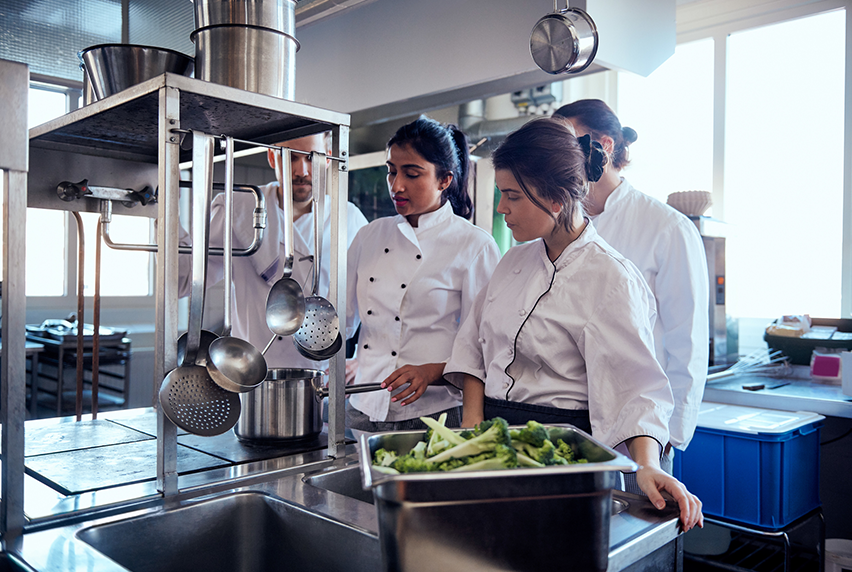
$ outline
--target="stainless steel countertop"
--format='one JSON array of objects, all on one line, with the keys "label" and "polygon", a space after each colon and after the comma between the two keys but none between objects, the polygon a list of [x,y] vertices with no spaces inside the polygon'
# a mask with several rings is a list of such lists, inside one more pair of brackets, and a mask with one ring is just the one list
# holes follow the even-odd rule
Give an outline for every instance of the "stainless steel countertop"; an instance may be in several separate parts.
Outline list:
[{"label": "stainless steel countertop", "polygon": [[[311,485],[306,478],[321,472],[352,469],[357,466],[357,455],[353,454],[320,467],[303,467],[273,479],[244,486],[237,486],[209,495],[196,496],[184,495],[172,500],[175,504],[164,508],[162,499],[152,500],[126,508],[123,512],[95,516],[30,532],[8,548],[17,554],[36,571],[67,572],[116,572],[126,570],[81,540],[80,532],[84,529],[127,519],[150,515],[233,493],[250,492],[261,493],[307,509],[311,512],[340,522],[352,529],[364,532],[375,537],[375,549],[380,550],[378,539],[378,523],[375,507],[371,504]],[[645,498],[618,491],[613,496],[627,505],[626,509],[611,518],[609,572],[617,572],[675,540],[678,536],[677,509],[673,504],[658,512]],[[328,546],[335,546],[331,539]]]},{"label": "stainless steel countertop", "polygon": [[[843,394],[840,385],[812,380],[809,374],[809,366],[792,366],[793,372],[790,377],[775,377],[745,374],[708,382],[704,392],[704,401],[727,404],[790,411],[809,411],[832,417],[852,418],[852,396]],[[743,389],[743,385],[764,384],[766,388],[755,391]],[[781,384],[789,384],[770,389]]]},{"label": "stainless steel countertop", "polygon": [[[30,521],[23,537],[6,548],[20,555],[36,570],[49,570],[59,572],[125,570],[81,540],[77,532],[90,526],[170,509],[163,506],[164,501],[157,491],[155,481],[131,484],[66,496],[27,475],[25,490],[25,507]],[[260,492],[304,508],[311,512],[344,523],[347,527],[374,535],[378,546],[378,522],[375,507],[367,502],[315,486],[305,480],[309,476],[332,471],[357,469],[357,447],[351,444],[346,447],[346,456],[339,459],[328,458],[326,449],[316,450],[258,461],[213,468],[179,476],[180,494],[169,503],[185,504],[238,492]],[[678,509],[672,505],[659,512],[644,498],[617,491],[613,494],[627,505],[627,509],[611,517],[609,572],[617,572],[676,539],[678,535]],[[131,410],[102,415],[100,419],[137,417],[154,414],[148,410]],[[46,422],[37,422],[34,427],[44,427]],[[55,420],[56,424],[67,424],[61,420]]]}]

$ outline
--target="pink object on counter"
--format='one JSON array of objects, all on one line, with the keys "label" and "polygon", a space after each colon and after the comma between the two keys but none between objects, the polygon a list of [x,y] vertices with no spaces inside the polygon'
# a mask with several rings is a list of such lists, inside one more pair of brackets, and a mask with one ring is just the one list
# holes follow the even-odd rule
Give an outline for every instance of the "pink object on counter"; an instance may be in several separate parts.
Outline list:
[{"label": "pink object on counter", "polygon": [[839,354],[829,355],[819,354],[815,352],[812,358],[811,365],[811,376],[814,377],[836,379],[840,379],[841,367],[841,359]]}]

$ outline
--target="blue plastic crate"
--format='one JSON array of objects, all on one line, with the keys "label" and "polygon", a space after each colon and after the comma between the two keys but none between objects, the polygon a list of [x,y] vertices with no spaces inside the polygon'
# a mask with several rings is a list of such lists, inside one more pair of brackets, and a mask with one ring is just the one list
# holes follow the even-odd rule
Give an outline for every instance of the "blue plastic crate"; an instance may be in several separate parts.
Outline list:
[{"label": "blue plastic crate", "polygon": [[767,529],[779,529],[820,506],[819,487],[819,442],[823,416],[808,412],[787,412],[703,402],[695,435],[686,451],[675,453],[674,476],[681,480],[703,502],[703,510],[706,515]]}]

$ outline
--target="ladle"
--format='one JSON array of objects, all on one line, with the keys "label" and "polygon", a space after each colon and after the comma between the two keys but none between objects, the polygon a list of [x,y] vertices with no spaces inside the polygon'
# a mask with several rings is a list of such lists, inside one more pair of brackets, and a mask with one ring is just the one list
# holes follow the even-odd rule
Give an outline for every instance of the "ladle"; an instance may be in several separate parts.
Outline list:
[{"label": "ladle", "polygon": [[209,215],[208,208],[212,191],[213,152],[214,137],[193,131],[192,201],[191,216],[192,238],[192,278],[186,348],[181,365],[167,374],[158,394],[159,403],[165,416],[177,426],[193,434],[205,436],[219,435],[231,429],[239,418],[241,403],[237,394],[224,390],[213,382],[206,367],[197,365],[196,361],[201,339],[201,329],[206,281],[206,264],[208,252]]},{"label": "ladle", "polygon": [[314,352],[303,347],[294,340],[294,344],[299,353],[308,359],[316,361],[324,361],[331,358],[338,353],[343,346],[343,340],[342,336],[339,332],[337,337],[332,345],[324,350]]},{"label": "ladle", "polygon": [[211,342],[208,348],[206,366],[208,372],[216,384],[226,390],[239,393],[250,391],[261,384],[267,376],[267,365],[263,355],[248,341],[230,335],[231,331],[232,265],[232,232],[233,210],[233,138],[225,137],[226,160],[225,165],[225,211],[223,244],[224,286],[224,324],[222,336]]},{"label": "ladle", "polygon": [[323,243],[324,211],[326,188],[326,155],[312,151],[311,157],[312,169],[312,183],[314,214],[314,246],[312,295],[305,299],[306,309],[305,319],[299,329],[294,335],[294,342],[300,347],[311,352],[322,354],[336,342],[339,334],[339,316],[334,306],[325,298],[318,294],[321,271],[321,259]]},{"label": "ladle", "polygon": [[282,205],[284,224],[285,255],[283,275],[272,287],[267,297],[266,308],[266,318],[268,327],[274,334],[261,353],[265,354],[271,346],[277,336],[290,336],[298,330],[305,318],[305,298],[300,284],[291,277],[294,258],[294,236],[293,223],[291,153],[289,149],[279,148],[276,158],[280,166],[280,177],[282,192]]}]

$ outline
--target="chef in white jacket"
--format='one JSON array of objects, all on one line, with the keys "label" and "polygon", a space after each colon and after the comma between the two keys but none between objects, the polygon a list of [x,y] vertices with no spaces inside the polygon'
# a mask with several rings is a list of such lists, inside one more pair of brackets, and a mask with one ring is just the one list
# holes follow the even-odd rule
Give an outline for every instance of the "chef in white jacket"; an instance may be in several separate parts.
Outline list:
[{"label": "chef in white jacket", "polygon": [[[273,284],[282,277],[284,269],[284,212],[282,207],[281,168],[276,168],[276,181],[261,187],[267,206],[267,226],[261,247],[249,257],[233,257],[232,335],[247,341],[262,350],[273,336],[266,323],[266,298]],[[310,155],[293,153],[291,157],[293,191],[294,243],[294,263],[291,277],[300,283],[305,293],[310,290],[313,280],[314,215],[312,207],[312,176]],[[264,356],[269,368],[325,368],[327,363],[308,360],[297,351],[291,336],[279,336]],[[234,195],[233,248],[245,248],[251,244],[253,237],[254,195],[237,191]],[[325,196],[323,232],[324,236],[319,288],[320,295],[327,295],[329,287],[331,197]],[[330,153],[330,133],[325,132],[280,143],[282,147],[308,152]],[[218,194],[212,202],[210,234],[210,246],[222,247],[224,228],[224,194]],[[358,230],[367,224],[366,218],[354,204],[347,202],[347,244],[351,243]],[[208,260],[208,288],[225,279],[222,256],[210,256]],[[180,295],[188,295],[190,286],[190,256],[180,256]],[[280,155],[270,149],[267,156],[270,167],[275,168]]]},{"label": "chef in white jacket", "polygon": [[661,491],[666,491],[678,502],[685,531],[702,524],[701,503],[684,485],[660,469],[659,458],[668,439],[668,423],[674,405],[670,385],[654,355],[653,328],[655,313],[653,296],[637,268],[600,238],[582,209],[588,179],[598,179],[607,156],[587,136],[578,140],[566,122],[550,118],[535,119],[509,135],[491,157],[501,198],[497,207],[519,244],[506,253],[460,329],[444,377],[464,390],[464,426],[469,427],[498,416],[515,425],[532,420],[543,422],[566,422],[585,429],[608,446],[622,448],[640,465],[636,481],[658,509],[666,506]]},{"label": "chef in white jacket", "polygon": [[347,332],[351,336],[360,323],[361,329],[357,349],[358,370],[354,383],[384,382],[387,390],[351,395],[347,408],[347,426],[357,430],[374,431],[422,428],[421,416],[448,413],[447,426],[460,426],[460,390],[440,382],[460,323],[469,310],[477,293],[488,281],[501,253],[490,234],[468,222],[473,206],[467,190],[469,159],[466,137],[460,130],[423,117],[400,128],[388,144],[388,187],[398,215],[379,219],[360,230],[348,252],[347,293]]},{"label": "chef in white jacket", "polygon": [[654,330],[656,356],[670,381],[675,401],[675,408],[669,426],[670,435],[662,465],[667,472],[672,471],[673,447],[685,450],[693,436],[706,380],[709,355],[708,273],[703,243],[694,223],[673,208],[636,190],[619,173],[628,163],[628,145],[636,140],[636,132],[628,127],[623,127],[613,111],[602,100],[579,100],[558,109],[553,116],[568,119],[578,135],[590,134],[593,140],[598,141],[612,158],[599,181],[592,184],[585,203],[586,209],[600,235],[614,248],[637,266],[648,283],[656,299],[658,316]]}]

